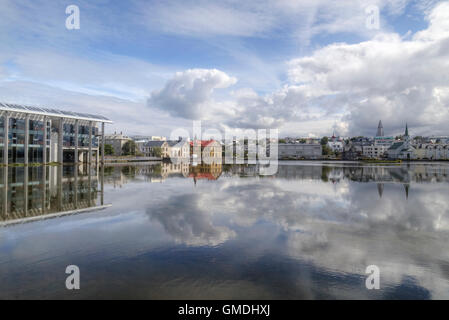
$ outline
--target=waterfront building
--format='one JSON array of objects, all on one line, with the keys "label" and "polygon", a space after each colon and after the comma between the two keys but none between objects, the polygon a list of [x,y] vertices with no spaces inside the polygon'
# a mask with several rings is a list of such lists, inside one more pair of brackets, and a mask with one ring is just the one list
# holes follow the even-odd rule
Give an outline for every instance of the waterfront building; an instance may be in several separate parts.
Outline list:
[{"label": "waterfront building", "polygon": [[414,146],[415,150],[415,158],[418,160],[449,160],[449,144],[418,144]]},{"label": "waterfront building", "polygon": [[279,159],[320,159],[322,156],[322,148],[321,144],[278,144],[278,153]]},{"label": "waterfront building", "polygon": [[145,144],[149,141],[145,140],[134,140],[136,147],[137,151],[142,155],[144,155],[144,150]]},{"label": "waterfront building", "polygon": [[362,145],[362,151],[363,157],[376,159],[383,158],[387,151],[392,145],[394,142],[394,138],[392,137],[385,136],[382,122],[380,119],[377,130],[376,135],[372,141],[368,144]]},{"label": "waterfront building", "polygon": [[408,126],[406,123],[406,127],[404,136],[402,141],[395,142],[387,151],[387,154],[388,158],[392,159],[396,159],[407,160],[416,159],[416,152],[415,154],[416,149],[412,146],[411,141],[408,130]]},{"label": "waterfront building", "polygon": [[383,137],[374,137],[374,145],[379,146],[385,146],[387,149],[395,142],[394,137],[387,137],[381,136]]},{"label": "waterfront building", "polygon": [[145,142],[142,147],[142,153],[147,157],[159,157],[162,159],[190,159],[190,147],[189,143],[185,140],[181,140],[176,141],[172,140],[166,141],[161,140],[149,141]]},{"label": "waterfront building", "polygon": [[168,157],[169,151],[169,146],[167,142],[165,141],[149,141],[144,144],[144,145],[142,150],[145,157],[155,157],[164,158]]},{"label": "waterfront building", "polygon": [[349,141],[346,145],[345,143],[344,149],[342,155],[342,159],[345,160],[357,160],[362,157],[363,151],[363,147],[362,145],[358,143],[353,141]]},{"label": "waterfront building", "polygon": [[334,133],[329,141],[328,140],[327,146],[335,153],[342,153],[344,150],[344,143],[343,139],[335,137],[335,133]]},{"label": "waterfront building", "polygon": [[370,145],[362,146],[362,153],[364,157],[376,159],[382,158],[389,148],[388,146],[380,145],[372,144],[374,145]]},{"label": "waterfront building", "polygon": [[207,164],[216,163],[221,163],[223,150],[221,143],[215,140],[211,139],[212,140],[198,140],[190,141],[190,153],[195,161],[201,162],[202,161]]},{"label": "waterfront building", "polygon": [[185,159],[189,159],[190,157],[190,144],[185,140],[180,139],[182,140],[174,141],[173,140],[167,141],[168,147],[168,154],[171,159],[179,158]]},{"label": "waterfront building", "polygon": [[328,147],[334,152],[340,153],[343,152],[344,148],[344,142],[342,141],[329,141],[327,144]]},{"label": "waterfront building", "polygon": [[131,138],[125,135],[121,132],[118,135],[115,131],[114,134],[108,135],[105,136],[105,143],[108,144],[112,145],[114,151],[114,155],[117,156],[121,156],[123,153],[122,149],[126,142],[132,140]]},{"label": "waterfront building", "polygon": [[[82,162],[87,163],[98,162],[100,150],[98,136],[104,136],[104,123],[113,123],[103,116],[31,106],[5,103],[0,103],[0,160],[4,165],[13,164],[47,163],[51,162],[66,163],[75,163]],[[101,134],[98,127],[101,123]],[[100,146],[104,151],[104,143]]]}]

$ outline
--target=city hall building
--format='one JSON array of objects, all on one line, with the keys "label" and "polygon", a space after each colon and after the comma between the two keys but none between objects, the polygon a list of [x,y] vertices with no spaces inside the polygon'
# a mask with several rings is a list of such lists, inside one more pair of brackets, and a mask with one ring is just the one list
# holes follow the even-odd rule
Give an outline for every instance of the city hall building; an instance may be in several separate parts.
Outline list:
[{"label": "city hall building", "polygon": [[[5,165],[12,164],[25,164],[38,163],[42,164],[51,163],[99,163],[100,148],[104,151],[104,131],[105,123],[113,123],[103,116],[39,107],[4,103],[0,103],[0,163]],[[104,152],[101,152],[102,162],[104,161]],[[101,133],[99,128],[101,123]]]}]

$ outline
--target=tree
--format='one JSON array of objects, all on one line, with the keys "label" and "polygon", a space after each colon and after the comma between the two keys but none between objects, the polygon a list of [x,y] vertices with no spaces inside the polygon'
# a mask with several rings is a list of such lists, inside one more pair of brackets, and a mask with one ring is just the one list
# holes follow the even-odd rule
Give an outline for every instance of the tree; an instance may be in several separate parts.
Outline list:
[{"label": "tree", "polygon": [[105,155],[114,155],[114,150],[112,145],[110,144],[106,144],[105,143],[104,148]]},{"label": "tree", "polygon": [[126,156],[127,155],[136,155],[137,149],[137,147],[134,141],[133,140],[129,140],[123,145],[122,150],[122,154]]},{"label": "tree", "polygon": [[284,139],[279,139],[278,142],[281,143],[285,144],[286,142],[286,140]]},{"label": "tree", "polygon": [[322,146],[327,145],[329,140],[327,136],[324,136],[321,140],[321,144]]},{"label": "tree", "polygon": [[152,150],[152,155],[155,157],[161,157],[162,153],[162,148],[160,147],[153,147]]},{"label": "tree", "polygon": [[322,155],[332,155],[333,153],[331,148],[326,144],[324,145],[322,145]]}]

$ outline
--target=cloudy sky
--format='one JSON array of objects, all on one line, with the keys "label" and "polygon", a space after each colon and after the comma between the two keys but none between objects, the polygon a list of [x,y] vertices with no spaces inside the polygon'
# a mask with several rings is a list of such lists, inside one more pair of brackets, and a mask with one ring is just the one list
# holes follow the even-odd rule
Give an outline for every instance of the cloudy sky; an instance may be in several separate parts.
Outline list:
[{"label": "cloudy sky", "polygon": [[[333,1],[329,0],[175,1],[80,1],[0,0],[0,101],[52,107],[69,110],[102,114],[114,121],[106,130],[124,131],[129,134],[168,135],[178,128],[192,128],[192,120],[202,120],[204,127],[222,129],[227,127],[250,128],[279,128],[281,136],[310,136],[331,135],[333,130],[342,135],[375,135],[378,120],[382,119],[386,134],[400,134],[408,121],[412,134],[449,135],[449,3],[430,0],[347,0]],[[80,11],[80,30],[66,29],[66,6],[77,5]],[[379,8],[379,29],[366,21],[372,21],[372,8]]]}]

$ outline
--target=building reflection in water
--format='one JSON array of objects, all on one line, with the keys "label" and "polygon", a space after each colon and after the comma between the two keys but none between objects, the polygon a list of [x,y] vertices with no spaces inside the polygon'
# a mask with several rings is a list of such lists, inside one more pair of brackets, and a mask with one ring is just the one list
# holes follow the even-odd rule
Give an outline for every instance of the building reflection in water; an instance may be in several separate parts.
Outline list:
[{"label": "building reflection in water", "polygon": [[[354,163],[342,164],[329,164],[317,163],[301,164],[285,162],[279,166],[276,175],[263,177],[266,179],[303,180],[317,180],[334,184],[346,181],[365,183],[373,182],[377,184],[377,191],[379,198],[383,197],[385,185],[390,184],[402,184],[404,188],[404,195],[407,199],[414,183],[428,183],[449,182],[449,166],[422,164],[381,166],[375,165],[366,165]],[[261,167],[257,165],[244,165],[200,164],[193,166],[188,163],[160,163],[148,165],[118,165],[104,168],[106,184],[111,184],[115,187],[120,187],[133,180],[140,180],[153,183],[161,183],[171,178],[180,178],[191,179],[195,185],[199,180],[210,181],[217,180],[221,177],[225,178],[236,177],[259,177]]]},{"label": "building reflection in water", "polygon": [[170,178],[183,178],[192,179],[193,183],[196,184],[198,180],[217,180],[221,176],[223,169],[222,164],[206,164],[202,163],[194,166],[187,162],[182,163],[161,163],[149,165],[137,165],[133,166],[125,165],[120,165],[110,166],[105,168],[105,182],[114,186],[115,187],[120,187],[130,181],[142,179],[146,182],[155,183],[161,183]]},{"label": "building reflection in water", "polygon": [[[190,179],[195,186],[200,181],[214,181],[222,177],[228,178],[233,176],[244,177],[259,176],[260,166],[256,165],[239,165],[203,164],[192,165],[188,163],[159,163],[148,165],[121,165],[101,167],[91,166],[52,166],[6,167],[0,168],[0,225],[80,212],[88,210],[104,208],[104,184],[108,184],[119,187],[131,181],[141,180],[145,182],[157,182],[161,183],[172,178]],[[345,180],[356,182],[377,182],[377,191],[379,198],[383,197],[385,185],[392,183],[404,185],[404,196],[408,198],[414,183],[431,182],[449,182],[449,166],[416,164],[410,165],[388,166],[371,166],[358,164],[338,165],[328,165],[321,163],[317,165],[299,165],[293,164],[279,165],[277,174],[264,178],[292,180],[318,180],[329,183],[336,184]]]},{"label": "building reflection in water", "polygon": [[82,165],[80,166],[40,166],[18,167],[4,167],[0,169],[1,179],[0,187],[1,197],[1,209],[0,224],[4,225],[52,217],[56,215],[74,214],[88,210],[104,208],[104,167],[98,168],[94,166]]}]

